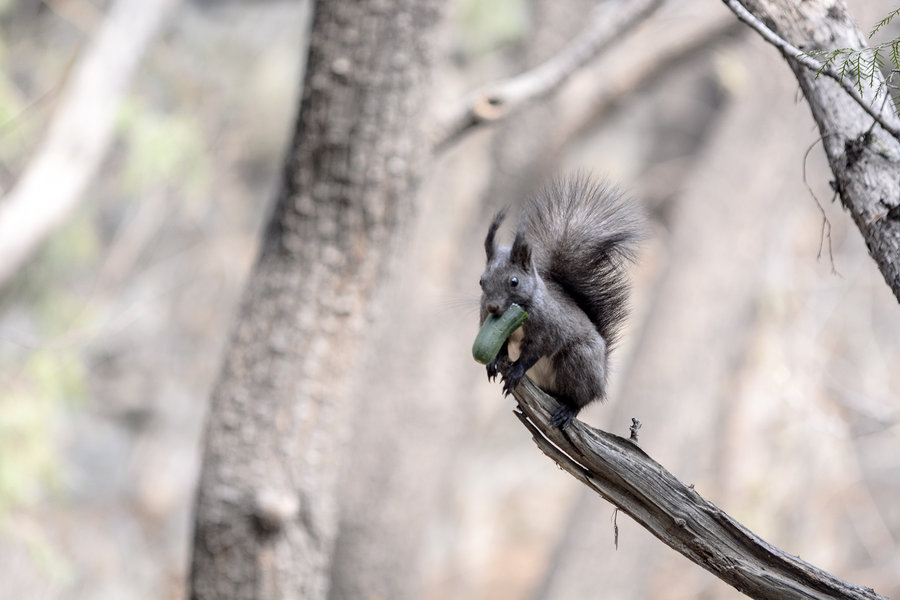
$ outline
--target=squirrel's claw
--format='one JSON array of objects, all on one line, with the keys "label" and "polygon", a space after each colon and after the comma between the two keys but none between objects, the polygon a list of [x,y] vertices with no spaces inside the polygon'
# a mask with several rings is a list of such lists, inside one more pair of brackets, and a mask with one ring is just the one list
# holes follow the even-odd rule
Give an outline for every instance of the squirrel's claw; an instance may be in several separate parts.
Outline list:
[{"label": "squirrel's claw", "polygon": [[512,392],[519,384],[525,373],[524,367],[518,360],[510,365],[503,377],[504,384],[503,391],[506,396],[509,396]]},{"label": "squirrel's claw", "polygon": [[508,367],[510,363],[508,357],[505,352],[501,352],[486,366],[487,374],[489,381],[495,381],[497,376],[503,373]]},{"label": "squirrel's claw", "polygon": [[495,380],[500,371],[500,363],[499,359],[495,359],[486,366],[488,380],[493,381]]}]

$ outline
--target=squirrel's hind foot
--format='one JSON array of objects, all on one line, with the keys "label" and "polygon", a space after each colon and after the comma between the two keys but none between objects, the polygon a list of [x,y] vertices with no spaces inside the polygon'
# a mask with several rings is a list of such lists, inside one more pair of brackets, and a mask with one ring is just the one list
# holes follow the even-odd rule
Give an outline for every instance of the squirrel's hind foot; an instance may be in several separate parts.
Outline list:
[{"label": "squirrel's hind foot", "polygon": [[579,411],[565,404],[561,404],[552,415],[551,421],[553,425],[561,429],[565,429],[569,427]]}]

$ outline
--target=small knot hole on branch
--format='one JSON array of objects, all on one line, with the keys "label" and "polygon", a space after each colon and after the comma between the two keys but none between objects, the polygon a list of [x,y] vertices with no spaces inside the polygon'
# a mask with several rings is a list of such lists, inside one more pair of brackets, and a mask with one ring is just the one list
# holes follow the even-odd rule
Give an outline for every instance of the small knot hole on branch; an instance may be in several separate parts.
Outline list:
[{"label": "small knot hole on branch", "polygon": [[278,490],[270,488],[263,488],[257,491],[253,500],[253,514],[257,523],[264,532],[275,533],[279,531],[289,522],[298,516],[300,511],[300,502],[297,494],[287,490]]},{"label": "small knot hole on branch", "polygon": [[479,119],[483,121],[494,121],[503,117],[507,111],[507,104],[506,99],[499,95],[495,94],[487,94],[480,97],[473,103],[472,110],[473,114]]}]

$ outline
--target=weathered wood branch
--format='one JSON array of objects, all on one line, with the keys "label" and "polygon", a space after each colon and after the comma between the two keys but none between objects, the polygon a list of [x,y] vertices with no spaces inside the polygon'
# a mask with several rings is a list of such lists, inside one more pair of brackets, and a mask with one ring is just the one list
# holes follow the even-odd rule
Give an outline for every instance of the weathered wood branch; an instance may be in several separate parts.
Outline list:
[{"label": "weathered wood branch", "polygon": [[[870,253],[895,296],[900,302],[900,141],[894,136],[900,125],[892,103],[884,98],[884,82],[877,70],[872,81],[856,82],[863,88],[862,104],[853,97],[837,81],[821,76],[797,57],[782,51],[798,81],[821,133],[828,161],[835,178],[832,184],[862,234]],[[855,25],[842,0],[813,0],[799,4],[785,0],[743,0],[742,5],[779,38],[808,52],[841,48],[862,49],[865,45],[865,38]],[[872,110],[880,116],[879,122],[890,134],[873,127]]]},{"label": "weathered wood branch", "polygon": [[521,411],[515,413],[532,435],[539,448],[563,469],[624,512],[666,544],[747,596],[763,600],[775,598],[790,600],[850,599],[887,600],[872,589],[849,583],[775,547],[763,540],[674,476],[631,441],[590,427],[577,420],[564,431],[551,425],[551,417],[557,402],[541,391],[526,377],[514,392]]},{"label": "weathered wood branch", "polygon": [[438,129],[437,140],[434,145],[434,152],[438,154],[475,127],[501,120],[527,104],[551,94],[580,69],[643,21],[662,4],[662,0],[617,0],[603,3],[595,8],[585,29],[560,52],[535,68],[510,78],[490,84],[468,95]]}]

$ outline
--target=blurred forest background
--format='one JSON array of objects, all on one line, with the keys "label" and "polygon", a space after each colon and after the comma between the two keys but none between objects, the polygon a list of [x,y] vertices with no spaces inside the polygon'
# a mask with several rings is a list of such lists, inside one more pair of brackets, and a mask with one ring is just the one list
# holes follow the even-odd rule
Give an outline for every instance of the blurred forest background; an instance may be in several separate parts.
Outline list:
[{"label": "blurred forest background", "polygon": [[[621,435],[638,417],[645,451],[768,541],[845,579],[900,598],[900,309],[829,186],[830,176],[809,111],[785,62],[715,0],[670,1],[548,100],[455,143],[429,171],[421,187],[420,211],[377,307],[355,386],[354,436],[341,486],[341,526],[335,559],[333,597],[415,597],[440,599],[735,598],[740,595],[618,515],[618,549],[613,544],[613,508],[548,462],[510,412],[514,405],[471,359],[487,218],[497,206],[517,203],[547,175],[581,167],[616,180],[647,208],[653,229],[636,268],[633,316],[615,356],[611,401],[583,412],[584,421]],[[112,135],[75,210],[0,291],[0,597],[138,599],[184,597],[205,409],[267,211],[274,199],[299,97],[309,6],[300,0],[160,0],[161,21],[108,117]],[[14,193],[59,114],[72,78],[117,0],[1,0],[0,5],[0,194]],[[540,63],[578,33],[594,3],[583,0],[453,0],[435,43],[434,115],[448,114],[470,89]],[[864,32],[896,6],[887,1],[849,0],[851,10]],[[812,195],[819,199],[833,229],[818,258],[823,217]],[[894,25],[878,39],[900,36]]]}]

